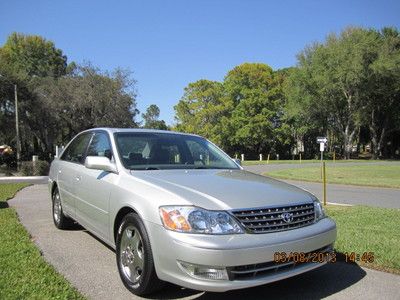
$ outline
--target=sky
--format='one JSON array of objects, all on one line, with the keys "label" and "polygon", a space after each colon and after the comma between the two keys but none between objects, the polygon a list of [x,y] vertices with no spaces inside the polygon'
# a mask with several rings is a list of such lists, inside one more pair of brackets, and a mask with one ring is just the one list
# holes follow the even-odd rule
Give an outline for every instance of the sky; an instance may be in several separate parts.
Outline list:
[{"label": "sky", "polygon": [[328,33],[338,33],[348,26],[361,26],[379,29],[385,26],[392,26],[400,28],[400,0],[386,1],[354,1],[348,0],[320,1],[214,0],[111,1],[91,0],[40,1],[0,0],[0,45],[4,44],[8,36],[13,32],[40,35],[54,42],[57,48],[61,48],[70,61],[82,62],[89,61],[103,70],[111,71],[118,67],[127,68],[133,71],[133,78],[137,80],[137,108],[143,113],[150,104],[159,105],[161,112],[161,118],[171,125],[175,122],[173,106],[177,104],[189,82],[205,79],[222,81],[227,72],[236,66],[245,62],[258,62],[265,63],[277,69],[296,65],[296,56],[305,46],[317,41],[323,42]]}]

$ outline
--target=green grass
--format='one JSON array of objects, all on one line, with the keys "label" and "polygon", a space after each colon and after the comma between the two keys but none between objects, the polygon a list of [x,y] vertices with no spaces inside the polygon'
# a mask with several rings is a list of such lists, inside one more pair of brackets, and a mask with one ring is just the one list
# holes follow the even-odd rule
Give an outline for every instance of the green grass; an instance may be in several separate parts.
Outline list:
[{"label": "green grass", "polygon": [[[351,185],[372,186],[379,187],[400,188],[400,165],[369,165],[347,166],[333,165],[331,164],[326,166],[326,175],[328,183],[347,184]],[[269,172],[264,174],[276,178],[296,180],[306,181],[321,182],[321,167],[303,167],[305,168],[288,169]]]},{"label": "green grass", "polygon": [[[249,165],[255,165],[274,164],[298,164],[300,163],[298,159],[296,160],[268,160],[270,161],[265,160],[261,161],[257,160],[246,160],[242,162],[243,167],[244,166]],[[318,162],[318,160],[302,160],[302,163],[313,163]]]},{"label": "green grass", "polygon": [[[298,158],[294,159],[296,160],[269,160],[269,162],[266,160],[261,161],[257,160],[245,160],[242,164],[243,166],[250,165],[254,165],[275,164],[300,164],[300,162]],[[335,163],[350,163],[358,162],[356,163],[378,162],[378,160],[373,160],[357,159],[351,159],[347,160],[335,160]],[[302,164],[311,163],[318,163],[321,161],[318,159],[310,159],[306,160],[302,160],[301,162]],[[333,163],[333,160],[324,160],[329,163]],[[379,160],[380,161],[385,161],[383,160]]]},{"label": "green grass", "polygon": [[374,263],[357,262],[361,265],[372,268],[400,274],[400,209],[395,209],[377,208],[362,206],[354,206],[350,207],[329,205],[327,208],[327,214],[337,222],[338,236],[335,246],[336,251],[343,253],[347,252],[349,253],[354,252],[361,255],[365,252],[374,252]]},{"label": "green grass", "polygon": [[17,184],[0,184],[0,299],[84,299],[82,295],[68,283],[64,277],[57,273],[53,267],[46,263],[44,259],[32,241],[28,233],[18,220],[17,215],[14,209],[8,207],[6,201],[14,196],[17,191],[28,185],[19,183]]}]

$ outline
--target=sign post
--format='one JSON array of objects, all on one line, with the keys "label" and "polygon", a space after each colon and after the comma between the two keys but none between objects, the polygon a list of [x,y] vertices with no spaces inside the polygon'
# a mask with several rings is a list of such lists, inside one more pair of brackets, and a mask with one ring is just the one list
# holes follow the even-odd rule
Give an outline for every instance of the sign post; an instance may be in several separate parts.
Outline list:
[{"label": "sign post", "polygon": [[326,173],[325,162],[323,162],[323,201],[325,207],[326,205],[326,201],[327,203],[326,198],[327,198],[326,195]]},{"label": "sign post", "polygon": [[325,146],[328,140],[327,137],[317,137],[317,141],[320,145],[321,159],[321,179],[323,179],[323,153],[325,149]]}]

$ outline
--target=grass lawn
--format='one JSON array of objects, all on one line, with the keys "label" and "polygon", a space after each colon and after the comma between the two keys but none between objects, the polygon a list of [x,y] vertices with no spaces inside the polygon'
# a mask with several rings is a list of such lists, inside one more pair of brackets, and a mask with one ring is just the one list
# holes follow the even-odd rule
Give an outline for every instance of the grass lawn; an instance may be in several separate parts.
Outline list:
[{"label": "grass lawn", "polygon": [[[300,163],[298,159],[294,160],[268,160],[270,161],[264,160],[261,161],[257,160],[248,160],[242,161],[242,165],[244,166],[249,165],[254,165],[273,164],[298,164]],[[320,160],[302,160],[302,163],[315,163],[319,161]]]},{"label": "grass lawn", "polygon": [[327,205],[327,214],[337,222],[338,236],[335,246],[336,251],[343,253],[347,252],[349,253],[354,252],[361,255],[365,252],[374,252],[374,263],[356,262],[363,266],[380,270],[388,271],[393,273],[400,274],[400,209],[395,209],[377,208],[362,206],[356,206],[348,207]]},{"label": "grass lawn", "polygon": [[[400,188],[400,165],[363,165],[353,166],[333,165],[331,164],[326,166],[326,174],[328,183],[346,184],[355,185],[370,186],[383,187]],[[269,172],[263,175],[266,175],[277,178],[307,181],[321,182],[321,171],[320,167],[303,167],[305,168],[288,169]]]},{"label": "grass lawn", "polygon": [[17,184],[0,184],[0,299],[84,299],[82,295],[68,283],[64,277],[57,273],[53,267],[47,264],[32,241],[28,233],[18,220],[17,215],[14,209],[8,207],[6,201],[14,196],[17,191],[28,185],[19,183]]},{"label": "grass lawn", "polygon": [[[300,164],[300,162],[298,158],[294,160],[269,160],[269,162],[266,160],[261,161],[257,160],[246,160],[242,162],[243,167],[244,166],[249,165],[253,165],[274,164]],[[350,163],[348,162],[355,163],[353,162],[362,163],[366,163],[377,162],[377,160],[350,159],[348,160],[335,160],[335,163]],[[302,160],[301,164],[302,163],[320,163],[320,159],[311,159],[307,160]],[[329,163],[333,163],[333,160],[324,160]],[[383,160],[378,160],[381,161]]]}]

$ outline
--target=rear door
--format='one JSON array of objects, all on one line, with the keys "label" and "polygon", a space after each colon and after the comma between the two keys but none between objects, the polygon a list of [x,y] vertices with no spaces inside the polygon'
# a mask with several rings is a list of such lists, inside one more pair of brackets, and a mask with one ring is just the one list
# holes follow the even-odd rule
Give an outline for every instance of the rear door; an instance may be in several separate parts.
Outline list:
[{"label": "rear door", "polygon": [[76,136],[64,151],[60,159],[57,172],[58,172],[57,181],[64,212],[69,216],[75,219],[76,217],[76,200],[75,202],[76,194],[76,184],[79,183],[81,176],[78,174],[82,171],[86,150],[93,132],[87,132]]},{"label": "rear door", "polygon": [[[94,231],[100,236],[109,241],[109,200],[112,186],[117,179],[117,175],[116,174],[99,170],[84,168],[81,174],[81,179],[78,185],[76,185],[76,192],[77,196],[76,201],[76,211],[77,217],[83,226]],[[96,131],[88,147],[87,156],[104,156],[111,160],[114,160],[109,136],[107,132],[103,131]]]}]

